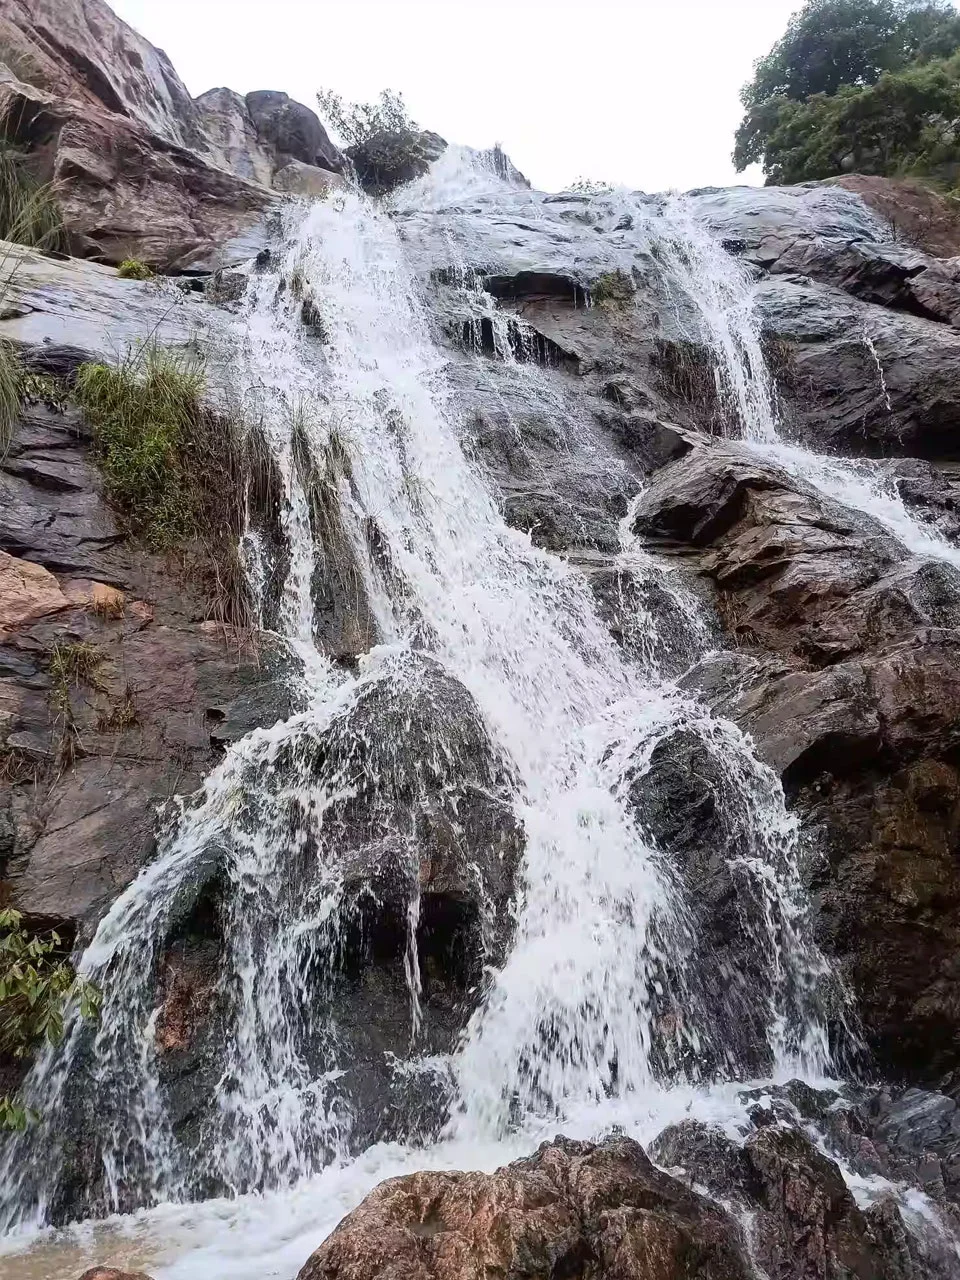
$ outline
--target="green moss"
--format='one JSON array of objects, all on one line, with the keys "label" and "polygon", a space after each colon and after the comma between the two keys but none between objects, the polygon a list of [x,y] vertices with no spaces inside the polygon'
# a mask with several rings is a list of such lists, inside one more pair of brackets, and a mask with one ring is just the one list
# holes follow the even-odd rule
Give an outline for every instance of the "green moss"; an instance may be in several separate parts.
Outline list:
[{"label": "green moss", "polygon": [[154,277],[155,273],[147,263],[140,259],[128,258],[121,262],[117,270],[119,278],[138,280],[141,281],[148,280]]},{"label": "green moss", "polygon": [[630,277],[624,272],[618,270],[600,275],[593,283],[590,290],[591,301],[596,305],[623,305],[633,300],[635,292],[635,286]]}]

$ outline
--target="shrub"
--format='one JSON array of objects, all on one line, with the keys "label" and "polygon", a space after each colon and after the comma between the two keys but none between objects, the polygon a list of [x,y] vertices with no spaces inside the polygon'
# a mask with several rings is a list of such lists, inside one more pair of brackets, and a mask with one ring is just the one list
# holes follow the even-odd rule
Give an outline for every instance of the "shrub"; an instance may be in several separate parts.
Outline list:
[{"label": "shrub", "polygon": [[605,181],[580,176],[569,187],[569,193],[590,197],[612,193],[614,189],[613,185]]},{"label": "shrub", "polygon": [[[99,1006],[100,995],[91,984],[76,975],[63,955],[63,944],[57,932],[31,936],[23,926],[23,918],[18,911],[0,908],[0,1053],[21,1060],[41,1041],[56,1043],[63,1035],[65,1006],[77,1001],[82,1016],[89,1019],[95,1016]],[[24,1128],[28,1120],[28,1113],[8,1096],[0,1096],[0,1128]]]},{"label": "shrub", "polygon": [[320,112],[346,147],[346,154],[353,164],[359,181],[364,189],[374,194],[382,194],[425,173],[429,166],[444,150],[446,143],[436,135],[422,130],[409,116],[401,94],[385,89],[374,103],[345,103],[341,96],[327,90],[316,94]]},{"label": "shrub", "polygon": [[184,465],[187,445],[203,416],[201,397],[205,384],[203,367],[190,357],[151,346],[116,366],[85,364],[78,371],[76,395],[94,429],[94,439],[109,498],[123,518],[127,529],[153,549],[163,550],[184,542],[197,532],[193,497]]},{"label": "shrub", "polygon": [[120,278],[142,281],[153,278],[155,273],[151,267],[141,259],[133,258],[127,258],[120,263],[117,273]]}]

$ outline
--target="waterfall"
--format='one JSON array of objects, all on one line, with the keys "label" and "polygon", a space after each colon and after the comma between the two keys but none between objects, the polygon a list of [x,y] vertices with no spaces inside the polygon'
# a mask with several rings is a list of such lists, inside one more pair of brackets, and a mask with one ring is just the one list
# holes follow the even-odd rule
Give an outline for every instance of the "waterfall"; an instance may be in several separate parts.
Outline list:
[{"label": "waterfall", "polygon": [[[960,566],[960,549],[947,541],[937,528],[907,507],[883,463],[821,455],[785,438],[779,417],[775,387],[764,356],[760,323],[754,303],[755,279],[750,267],[727,252],[696,214],[695,206],[686,196],[669,198],[657,225],[657,242],[667,269],[667,277],[680,289],[685,304],[694,308],[699,323],[690,338],[706,341],[714,354],[718,394],[725,421],[757,454],[811,485],[823,495],[878,521],[910,552]],[[883,370],[870,336],[864,332],[864,341],[876,363],[880,386],[888,408],[890,404]]]},{"label": "waterfall", "polygon": [[[156,859],[112,905],[78,967],[104,994],[96,1031],[73,1018],[63,1043],[43,1056],[27,1084],[42,1121],[6,1142],[0,1172],[0,1220],[5,1228],[45,1223],[59,1204],[63,1169],[91,1156],[99,1212],[261,1191],[296,1196],[352,1167],[349,1200],[379,1175],[429,1163],[490,1163],[491,1153],[528,1147],[545,1131],[600,1132],[614,1119],[639,1133],[689,1110],[708,1116],[728,1085],[751,1078],[829,1075],[827,966],[810,939],[798,865],[797,823],[786,811],[781,786],[741,732],[678,687],[662,660],[655,614],[633,620],[646,635],[627,652],[613,640],[582,574],[505,524],[488,476],[467,450],[443,350],[395,219],[354,193],[337,193],[308,207],[289,205],[271,264],[252,275],[232,354],[231,379],[262,429],[283,480],[286,559],[277,623],[299,665],[299,709],[288,719],[244,737],[168,821]],[[711,761],[729,838],[721,853],[747,941],[742,956],[715,957],[698,931],[693,895],[646,811],[659,750],[691,742]],[[743,274],[679,206],[669,206],[660,227],[672,277],[700,306],[748,438],[786,462]],[[173,1126],[157,1041],[164,1013],[157,971],[171,935],[213,893],[223,946],[213,994],[219,1057],[185,1133]],[[402,1110],[371,1141],[351,1078],[351,1037],[338,984],[386,917],[396,936],[405,1028],[382,1054],[388,1088],[436,1093],[430,1115]],[[455,915],[453,936],[475,938],[478,1001],[461,1037],[435,1053],[428,1039],[422,947],[425,909],[461,910],[467,885],[478,916]],[[332,571],[359,614],[355,662],[325,656],[316,623],[318,581]],[[421,842],[442,829],[461,878],[447,898],[425,880]],[[255,529],[242,548],[259,602],[269,595],[267,555]],[[661,573],[633,543],[624,520],[618,569],[638,580]],[[461,777],[483,807],[483,859],[470,838]],[[702,646],[708,632],[684,595],[691,638]],[[517,359],[510,341],[498,341],[501,360]],[[496,307],[472,289],[479,316]],[[521,360],[533,391],[540,375]]]}]

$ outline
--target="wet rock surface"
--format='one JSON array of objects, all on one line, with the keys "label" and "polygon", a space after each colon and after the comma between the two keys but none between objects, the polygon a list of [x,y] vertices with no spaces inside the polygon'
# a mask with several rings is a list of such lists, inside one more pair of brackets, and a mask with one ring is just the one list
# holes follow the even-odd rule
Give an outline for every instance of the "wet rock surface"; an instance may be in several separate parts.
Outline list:
[{"label": "wet rock surface", "polygon": [[335,1231],[300,1271],[298,1280],[359,1280],[363,1277],[473,1278],[496,1273],[508,1278],[532,1275],[642,1276],[654,1280],[701,1277],[705,1280],[746,1280],[752,1272],[733,1223],[716,1204],[656,1170],[637,1143],[617,1138],[598,1146],[559,1139],[532,1156],[491,1174],[421,1173],[383,1183]]},{"label": "wet rock surface", "polygon": [[291,707],[283,651],[207,619],[203,594],[174,577],[162,559],[146,554],[122,538],[102,494],[87,431],[76,409],[58,410],[38,405],[26,408],[0,465],[0,810],[7,835],[0,844],[0,873],[14,904],[32,918],[54,921],[87,938],[103,912],[150,858],[155,847],[158,805],[197,786],[229,741],[256,723],[271,723]]},{"label": "wet rock surface", "polygon": [[818,898],[820,940],[841,960],[858,994],[858,1007],[874,1048],[887,1068],[931,1083],[955,1068],[953,1032],[942,1038],[940,1029],[957,1025],[955,957],[960,926],[960,885],[953,856],[960,693],[954,674],[960,643],[960,579],[952,566],[909,556],[871,519],[843,510],[739,445],[703,448],[658,474],[636,508],[636,527],[654,546],[684,557],[715,585],[720,619],[738,646],[737,655],[715,661],[689,680],[752,734],[764,759],[780,774],[792,800],[806,816],[810,841],[825,852],[809,872]]}]

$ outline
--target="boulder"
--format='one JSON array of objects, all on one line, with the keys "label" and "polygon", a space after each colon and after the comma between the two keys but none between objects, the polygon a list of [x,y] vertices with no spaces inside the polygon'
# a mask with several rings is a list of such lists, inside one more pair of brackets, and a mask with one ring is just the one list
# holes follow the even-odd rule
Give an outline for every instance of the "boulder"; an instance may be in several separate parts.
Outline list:
[{"label": "boulder", "polygon": [[651,1147],[655,1159],[673,1173],[708,1191],[742,1216],[749,1241],[750,1256],[765,1274],[789,1280],[832,1280],[840,1276],[858,1280],[948,1280],[955,1272],[954,1246],[947,1232],[930,1232],[933,1247],[906,1225],[897,1202],[891,1196],[863,1210],[858,1207],[836,1163],[818,1149],[797,1126],[796,1113],[784,1117],[789,1127],[763,1123],[740,1147],[720,1131],[690,1120],[666,1130]]},{"label": "boulder", "polygon": [[134,1273],[110,1267],[103,1267],[95,1266],[84,1273],[78,1280],[152,1280],[145,1273],[139,1272]]},{"label": "boulder", "polygon": [[432,163],[446,150],[447,142],[438,135],[428,131],[408,130],[401,132],[383,130],[369,135],[363,142],[348,148],[346,154],[353,165],[359,180],[364,189],[374,194],[384,194],[423,175]]},{"label": "boulder", "polygon": [[535,1155],[492,1173],[419,1173],[381,1183],[341,1224],[302,1268],[298,1280],[408,1280],[479,1280],[494,1273],[508,1280],[534,1275],[553,1276],[633,1277],[646,1280],[747,1280],[753,1273],[735,1223],[718,1205],[656,1170],[637,1143],[621,1137],[596,1146],[564,1139],[543,1145]]},{"label": "boulder", "polygon": [[315,113],[308,108],[292,100],[286,93],[268,90],[247,93],[245,102],[259,140],[270,148],[276,157],[276,167],[280,168],[292,161],[337,173],[343,172],[344,158],[332,143]]},{"label": "boulder", "polygon": [[5,628],[14,627],[70,607],[70,602],[61,589],[57,579],[43,567],[0,552],[0,639]]}]

